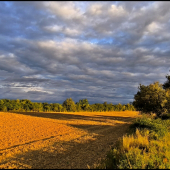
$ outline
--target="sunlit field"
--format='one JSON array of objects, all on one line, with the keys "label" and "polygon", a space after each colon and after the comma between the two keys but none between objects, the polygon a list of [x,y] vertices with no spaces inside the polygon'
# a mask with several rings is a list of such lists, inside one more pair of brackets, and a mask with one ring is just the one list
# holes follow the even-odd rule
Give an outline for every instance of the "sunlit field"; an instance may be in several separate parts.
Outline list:
[{"label": "sunlit field", "polygon": [[78,112],[52,113],[26,112],[14,113],[0,112],[0,168],[7,168],[5,169],[14,168],[52,168],[87,168],[104,156],[111,145],[120,137],[124,134],[127,128],[134,118],[139,117],[139,113],[134,111],[123,111],[121,112]]}]

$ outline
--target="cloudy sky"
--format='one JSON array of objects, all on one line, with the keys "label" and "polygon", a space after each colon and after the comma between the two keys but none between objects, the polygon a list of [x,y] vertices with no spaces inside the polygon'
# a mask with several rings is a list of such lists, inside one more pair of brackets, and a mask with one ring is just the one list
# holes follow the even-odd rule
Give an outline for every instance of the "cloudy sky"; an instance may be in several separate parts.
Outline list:
[{"label": "cloudy sky", "polygon": [[76,103],[81,99],[87,98],[90,103],[103,103],[104,101],[115,104],[120,103],[125,104],[133,101],[134,95],[137,93],[139,84],[148,85],[156,80],[163,84],[166,80],[165,76],[169,74],[170,66],[170,2],[152,1],[131,1],[127,2],[123,1],[114,2],[110,1],[68,1],[63,2],[35,1],[30,2],[28,1],[4,2],[0,1],[0,98],[17,99],[27,99],[39,102],[50,102],[62,103],[67,98],[72,98]]}]

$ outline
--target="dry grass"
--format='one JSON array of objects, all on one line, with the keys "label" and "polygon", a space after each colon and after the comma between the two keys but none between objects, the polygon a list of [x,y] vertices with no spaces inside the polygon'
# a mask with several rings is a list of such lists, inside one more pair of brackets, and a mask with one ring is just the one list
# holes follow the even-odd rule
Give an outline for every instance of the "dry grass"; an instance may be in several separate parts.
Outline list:
[{"label": "dry grass", "polygon": [[132,127],[131,128],[136,131],[132,131],[133,133],[129,133],[129,135],[125,135],[117,141],[116,145],[112,148],[108,152],[106,157],[101,163],[96,166],[96,168],[105,169],[170,169],[170,131],[169,133],[170,120],[167,120],[155,119],[150,116],[143,115],[141,118],[137,118],[134,122]]},{"label": "dry grass", "polygon": [[[76,162],[77,158],[82,157],[77,155],[77,154],[81,154],[83,150],[79,153],[82,148],[87,146],[92,147],[91,142],[96,140],[99,144],[95,143],[94,148],[96,144],[102,150],[107,147],[102,144],[106,139],[110,141],[109,134],[117,124],[121,125],[129,123],[133,119],[138,116],[138,112],[123,111],[125,112],[76,112],[58,113],[36,113],[32,112],[14,113],[0,113],[0,168],[43,168],[59,168],[63,167],[64,168],[75,167],[78,163],[81,169],[82,165],[82,162],[86,160],[80,160],[80,163]],[[76,158],[75,157],[74,153],[70,153],[74,159],[71,161],[72,163],[67,165],[66,161],[67,159],[64,160],[64,154],[69,153],[71,148],[77,149],[76,153]],[[90,155],[84,155],[84,159],[85,158],[90,157]],[[102,137],[99,143],[99,137],[98,136]],[[122,129],[122,132],[118,136],[122,133],[126,129]],[[60,160],[57,163],[56,159]],[[81,149],[77,148],[81,146]],[[87,165],[83,166],[87,168]],[[107,139],[107,134],[109,135]],[[53,158],[50,157],[53,155]],[[91,152],[91,148],[89,152]]]},{"label": "dry grass", "polygon": [[149,148],[149,141],[148,136],[149,138],[149,132],[148,130],[142,135],[138,129],[137,128],[136,133],[135,135],[123,136],[123,144],[124,150],[128,152],[132,147],[137,148],[135,147],[142,148]]}]

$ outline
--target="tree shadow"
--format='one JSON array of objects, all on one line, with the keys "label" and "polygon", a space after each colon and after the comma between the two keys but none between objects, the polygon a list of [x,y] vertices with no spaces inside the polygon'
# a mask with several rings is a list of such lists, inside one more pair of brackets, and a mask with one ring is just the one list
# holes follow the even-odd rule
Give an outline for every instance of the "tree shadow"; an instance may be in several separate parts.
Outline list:
[{"label": "tree shadow", "polygon": [[[29,169],[71,169],[75,168],[82,169],[82,168],[87,169],[88,167],[87,165],[91,166],[99,160],[102,156],[105,157],[106,151],[109,147],[115,143],[117,139],[123,135],[128,129],[128,122],[136,118],[131,117],[111,116],[100,115],[90,116],[74,114],[73,113],[69,114],[57,112],[58,113],[53,113],[41,112],[43,113],[35,112],[16,112],[14,113],[25,115],[33,116],[37,117],[54,119],[59,120],[73,120],[71,121],[79,120],[96,121],[101,122],[105,122],[108,120],[118,120],[112,125],[106,125],[100,124],[102,125],[88,124],[79,124],[69,123],[70,126],[84,130],[89,131],[88,135],[81,136],[76,139],[68,141],[63,141],[55,140],[55,136],[48,138],[41,139],[42,141],[47,140],[53,138],[54,140],[53,144],[49,146],[45,150],[44,148],[33,150],[29,149],[28,151],[20,153],[21,154],[15,154],[14,157],[10,157],[4,161],[0,162],[0,170],[2,164],[6,170],[6,168],[14,169],[16,168]],[[21,145],[13,146],[14,147],[21,147]],[[31,144],[29,143],[25,143],[25,146]],[[119,123],[119,121],[123,121],[125,123]],[[37,142],[38,141],[33,141],[32,144]],[[53,151],[49,148],[54,148],[54,151]],[[24,149],[24,144],[22,146]]]},{"label": "tree shadow", "polygon": [[34,116],[36,117],[47,118],[61,120],[66,120],[75,121],[76,119],[79,120],[95,121],[102,122],[106,122],[106,120],[114,120],[118,121],[129,122],[129,120],[132,120],[136,118],[132,117],[128,117],[116,116],[112,115],[114,116],[97,115],[93,116],[79,115],[75,113],[76,114],[70,114],[70,113],[68,114],[59,112],[53,113],[55,112],[13,112],[15,113],[25,115]]},{"label": "tree shadow", "polygon": [[[91,166],[95,163],[99,161],[102,156],[104,157],[106,153],[106,148],[109,149],[109,145],[113,145],[119,137],[121,137],[129,125],[125,124],[116,124],[115,126],[103,125],[90,125],[84,124],[82,125],[70,125],[75,127],[87,130],[91,132],[99,134],[92,139],[88,139],[83,141],[82,142],[80,138],[77,142],[75,139],[71,141],[67,141],[55,142],[49,147],[56,148],[56,150],[52,152],[48,149],[44,150],[43,148],[35,150],[30,150],[26,152],[18,154],[15,154],[15,157],[12,157],[0,163],[0,165],[4,164],[5,170],[6,168],[15,169],[16,166],[18,170],[19,169],[61,169],[87,169],[88,167],[87,165]],[[67,148],[63,151],[62,148]]]}]

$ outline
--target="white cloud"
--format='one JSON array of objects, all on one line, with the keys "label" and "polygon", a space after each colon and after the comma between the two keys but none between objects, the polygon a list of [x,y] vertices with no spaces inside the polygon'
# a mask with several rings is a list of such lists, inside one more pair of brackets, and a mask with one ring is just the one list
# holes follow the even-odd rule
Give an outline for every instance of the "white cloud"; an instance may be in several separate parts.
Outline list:
[{"label": "white cloud", "polygon": [[57,2],[51,1],[47,2],[44,2],[44,4],[49,11],[50,9],[50,11],[58,16],[59,16],[65,19],[80,18],[82,14],[81,15],[81,10],[74,5],[74,2],[65,2],[59,1]]},{"label": "white cloud", "polygon": [[51,26],[45,26],[44,29],[49,32],[64,34],[67,36],[77,36],[81,34],[82,32],[82,31],[76,28],[77,29],[73,28],[68,28],[70,27],[67,28],[63,26],[55,25]]},{"label": "white cloud", "polygon": [[151,33],[155,33],[161,31],[161,27],[158,23],[154,22],[152,22],[152,23],[148,25],[147,30]]},{"label": "white cloud", "polygon": [[110,7],[108,12],[114,17],[116,17],[128,15],[127,11],[121,6],[111,5],[111,7]]},{"label": "white cloud", "polygon": [[54,49],[57,45],[58,44],[54,41],[52,40],[48,40],[46,41],[42,41],[36,42],[38,46],[42,47],[40,48]]},{"label": "white cloud", "polygon": [[92,4],[89,8],[88,11],[93,15],[98,15],[102,14],[102,4],[94,3],[96,4]]},{"label": "white cloud", "polygon": [[55,25],[51,26],[45,26],[44,29],[51,32],[62,32],[63,26]]},{"label": "white cloud", "polygon": [[55,94],[53,92],[45,90],[43,87],[25,87],[27,88],[22,87],[23,91],[26,92],[38,92],[50,94]]},{"label": "white cloud", "polygon": [[80,35],[81,31],[76,29],[74,29],[66,28],[64,31],[64,33],[72,36],[72,35],[75,36]]}]

